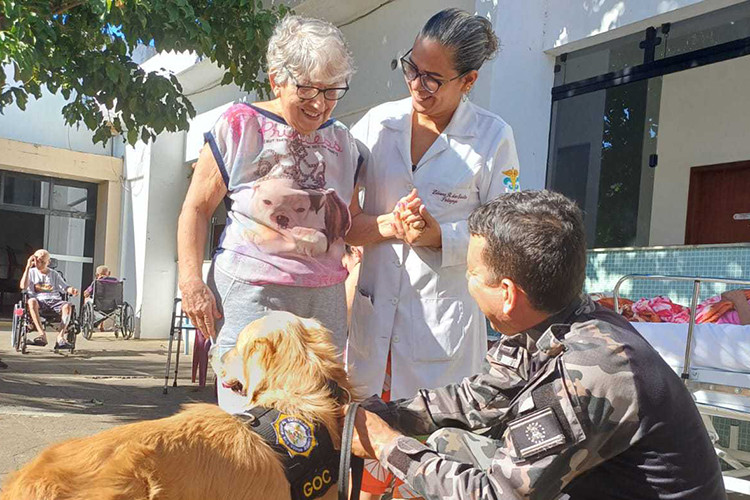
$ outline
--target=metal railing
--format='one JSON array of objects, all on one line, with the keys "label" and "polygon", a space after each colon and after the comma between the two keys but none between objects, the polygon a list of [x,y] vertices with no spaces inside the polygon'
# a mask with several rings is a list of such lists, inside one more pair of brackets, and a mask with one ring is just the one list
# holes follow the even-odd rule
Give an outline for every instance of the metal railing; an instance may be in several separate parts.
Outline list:
[{"label": "metal railing", "polygon": [[718,283],[732,285],[750,286],[750,281],[744,280],[717,278],[706,277],[684,276],[652,275],[650,274],[633,274],[624,276],[618,280],[613,291],[614,305],[616,312],[621,313],[619,305],[619,291],[622,284],[628,280],[660,281],[693,282],[693,287],[692,298],[690,308],[690,320],[688,326],[687,339],[682,373],[680,378],[687,380],[690,378],[689,373],[692,352],[693,340],[693,332],[694,328],[701,283]]}]

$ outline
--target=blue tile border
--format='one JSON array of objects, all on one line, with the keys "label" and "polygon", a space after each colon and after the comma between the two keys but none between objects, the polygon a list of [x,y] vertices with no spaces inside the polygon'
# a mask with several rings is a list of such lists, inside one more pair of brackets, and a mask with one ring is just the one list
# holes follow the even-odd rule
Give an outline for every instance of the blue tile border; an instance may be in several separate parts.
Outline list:
[{"label": "blue tile border", "polygon": [[[627,274],[661,274],[743,279],[750,279],[750,245],[728,245],[726,246],[684,247],[671,247],[630,249],[592,250],[588,252],[585,288],[585,292],[611,292],[618,279]],[[621,292],[624,297],[635,299],[660,295],[666,295],[676,302],[688,305],[692,295],[692,283],[630,281],[623,284]],[[727,285],[707,283],[702,285],[700,300],[719,294],[727,289]]]}]

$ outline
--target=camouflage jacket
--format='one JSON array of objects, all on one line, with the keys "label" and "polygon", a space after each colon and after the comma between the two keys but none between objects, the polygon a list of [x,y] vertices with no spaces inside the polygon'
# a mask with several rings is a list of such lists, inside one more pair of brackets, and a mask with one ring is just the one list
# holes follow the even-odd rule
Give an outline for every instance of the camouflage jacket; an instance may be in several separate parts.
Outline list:
[{"label": "camouflage jacket", "polygon": [[425,435],[447,426],[479,432],[492,438],[491,465],[483,469],[442,456],[411,437],[400,436],[385,447],[380,458],[383,465],[427,499],[553,499],[566,492],[573,499],[667,499],[715,500],[726,499],[719,463],[695,405],[683,383],[658,354],[622,317],[585,299],[528,331],[501,340],[489,351],[485,372],[437,390],[420,390],[416,398],[388,403],[372,398],[364,405],[405,435]]}]

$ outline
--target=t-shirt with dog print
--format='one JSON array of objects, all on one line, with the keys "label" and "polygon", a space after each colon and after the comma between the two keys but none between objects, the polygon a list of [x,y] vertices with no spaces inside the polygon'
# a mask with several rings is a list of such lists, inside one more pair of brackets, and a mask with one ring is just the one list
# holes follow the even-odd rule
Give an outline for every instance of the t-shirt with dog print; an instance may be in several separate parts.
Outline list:
[{"label": "t-shirt with dog print", "polygon": [[356,174],[361,158],[355,141],[346,127],[335,119],[329,120],[313,133],[304,135],[289,126],[282,117],[248,104],[240,103],[232,106],[221,116],[211,131],[205,134],[228,190],[226,201],[228,213],[227,223],[214,258],[215,265],[224,272],[240,280],[258,285],[271,284],[310,287],[330,286],[344,281],[348,274],[341,261],[345,250],[344,237],[350,225],[348,203],[353,193]]}]

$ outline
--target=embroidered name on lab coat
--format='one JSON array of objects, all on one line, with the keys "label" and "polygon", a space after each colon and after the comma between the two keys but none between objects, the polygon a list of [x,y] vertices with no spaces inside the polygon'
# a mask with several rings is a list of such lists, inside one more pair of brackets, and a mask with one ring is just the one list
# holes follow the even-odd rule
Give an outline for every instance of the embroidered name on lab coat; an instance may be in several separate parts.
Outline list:
[{"label": "embroidered name on lab coat", "polygon": [[432,194],[441,198],[440,201],[451,204],[455,204],[463,200],[467,200],[468,196],[464,194],[449,192],[444,192],[437,189],[433,189]]}]

